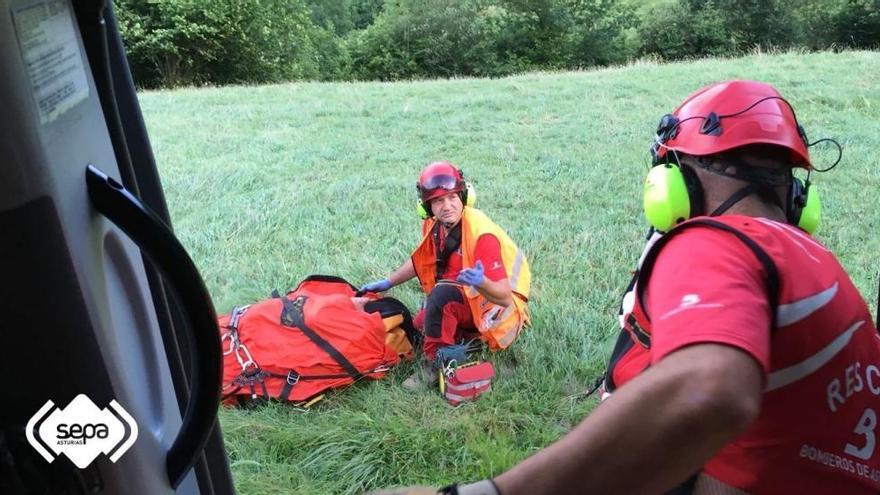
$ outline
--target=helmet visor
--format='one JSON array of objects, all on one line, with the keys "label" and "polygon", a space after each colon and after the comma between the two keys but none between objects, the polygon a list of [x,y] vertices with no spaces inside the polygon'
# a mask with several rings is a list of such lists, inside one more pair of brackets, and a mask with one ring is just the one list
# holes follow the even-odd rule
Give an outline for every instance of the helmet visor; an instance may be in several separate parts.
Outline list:
[{"label": "helmet visor", "polygon": [[427,192],[437,189],[442,189],[448,191],[453,191],[459,188],[459,181],[454,175],[435,175],[425,179],[421,185],[422,191]]}]

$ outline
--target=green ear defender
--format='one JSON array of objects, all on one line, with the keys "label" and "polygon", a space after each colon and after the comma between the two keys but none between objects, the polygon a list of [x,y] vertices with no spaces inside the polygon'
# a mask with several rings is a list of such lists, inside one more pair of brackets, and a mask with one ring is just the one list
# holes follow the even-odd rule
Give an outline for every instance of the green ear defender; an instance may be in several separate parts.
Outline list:
[{"label": "green ear defender", "polygon": [[649,172],[645,180],[643,199],[645,215],[650,224],[656,229],[662,232],[666,232],[677,224],[699,214],[703,207],[703,201],[702,188],[694,172],[687,166],[681,167],[673,163],[664,163],[653,167]]},{"label": "green ear defender", "polygon": [[474,189],[471,183],[466,182],[466,199],[465,206],[474,207],[476,202],[476,194]]},{"label": "green ear defender", "polygon": [[811,234],[815,233],[818,228],[819,224],[821,209],[821,202],[818,192],[814,186],[810,183],[809,178],[804,181],[794,176],[790,189],[787,203],[788,207],[787,215],[787,219],[790,224],[797,225],[798,227]]},{"label": "green ear defender", "polygon": [[[476,200],[476,194],[474,189],[471,183],[466,182],[466,192],[465,196],[466,200],[465,206],[474,207]],[[417,212],[420,218],[424,220],[430,217],[431,215],[424,205],[426,204],[419,200],[417,203]]]},{"label": "green ear defender", "polygon": [[421,200],[417,200],[417,212],[419,217],[424,220],[430,217],[428,213],[425,209],[424,205]]}]

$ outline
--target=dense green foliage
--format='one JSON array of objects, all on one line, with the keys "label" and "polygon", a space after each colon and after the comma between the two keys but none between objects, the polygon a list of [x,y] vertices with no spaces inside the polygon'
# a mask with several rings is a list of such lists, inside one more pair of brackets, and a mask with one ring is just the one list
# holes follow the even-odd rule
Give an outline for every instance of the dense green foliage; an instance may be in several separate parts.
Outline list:
[{"label": "dense green foliage", "polygon": [[205,83],[221,84],[247,82],[261,82],[302,79],[335,79],[345,77],[346,54],[337,35],[313,24],[309,8],[302,3],[281,0],[117,0],[117,8],[119,24],[135,79],[142,86],[170,86]]},{"label": "dense green foliage", "polygon": [[260,83],[293,80],[388,80],[461,76],[499,76],[535,69],[570,69],[618,64],[647,56],[671,60],[708,56],[731,56],[757,49],[803,47],[809,49],[880,46],[880,0],[437,0],[433,1],[411,0],[117,0],[117,15],[136,81],[143,87],[195,84]]},{"label": "dense green foliage", "polygon": [[[404,364],[382,379],[333,393],[307,412],[277,405],[251,410],[222,410],[219,418],[239,494],[358,494],[375,487],[419,483],[434,485],[495,475],[571,430],[596,403],[581,396],[601,373],[616,336],[618,303],[645,241],[641,196],[649,161],[647,150],[659,119],[699,86],[724,79],[745,78],[771,82],[791,101],[810,138],[835,137],[845,148],[842,164],[829,173],[812,175],[815,189],[821,192],[823,214],[817,237],[834,251],[872,307],[877,293],[880,170],[876,158],[880,138],[880,52],[803,53],[780,54],[757,53],[741,58],[662,64],[650,61],[602,70],[524,74],[495,79],[336,83],[299,82],[275,85],[191,88],[142,92],[139,97],[154,149],[175,231],[202,274],[218,312],[267,297],[273,287],[284,291],[311,273],[336,274],[358,284],[384,276],[405,260],[420,238],[414,185],[421,167],[428,161],[446,159],[462,167],[477,190],[477,205],[506,230],[527,256],[533,273],[530,307],[534,322],[508,350],[488,356],[500,374],[491,391],[475,403],[451,408],[431,389],[408,392],[400,386],[414,366]],[[417,282],[411,281],[389,292],[415,310],[423,299]],[[810,150],[817,165],[828,164],[837,154],[817,146]]]}]

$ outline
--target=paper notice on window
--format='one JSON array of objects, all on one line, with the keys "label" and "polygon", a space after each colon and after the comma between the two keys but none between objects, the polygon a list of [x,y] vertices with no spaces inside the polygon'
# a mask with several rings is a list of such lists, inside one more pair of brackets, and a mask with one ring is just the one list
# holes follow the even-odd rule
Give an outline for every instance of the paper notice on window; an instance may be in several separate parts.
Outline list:
[{"label": "paper notice on window", "polygon": [[25,66],[31,82],[33,96],[39,113],[41,125],[50,123],[80,102],[88,98],[89,88],[83,64],[83,59],[77,39],[69,6],[65,0],[50,0],[36,3],[13,12],[17,37]]}]

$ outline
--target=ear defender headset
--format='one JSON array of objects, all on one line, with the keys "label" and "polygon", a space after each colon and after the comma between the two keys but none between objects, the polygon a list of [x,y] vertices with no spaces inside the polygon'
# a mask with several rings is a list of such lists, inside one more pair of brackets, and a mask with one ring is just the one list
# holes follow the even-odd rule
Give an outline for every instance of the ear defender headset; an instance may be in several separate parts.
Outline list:
[{"label": "ear defender headset", "polygon": [[[818,193],[810,181],[811,166],[807,148],[821,141],[830,141],[837,145],[841,155],[842,150],[835,140],[823,139],[809,144],[804,128],[798,124],[792,106],[769,85],[747,81],[732,81],[708,87],[692,95],[676,112],[680,115],[696,110],[700,113],[681,118],[672,114],[666,114],[661,118],[651,150],[652,164],[644,185],[644,210],[649,223],[655,228],[663,232],[690,218],[705,214],[703,189],[695,170],[679,161],[678,152],[686,153],[695,157],[702,168],[718,174],[745,181],[749,184],[735,193],[709,215],[719,215],[749,194],[755,193],[778,201],[774,192],[766,193],[771,188],[789,184],[785,204],[780,205],[786,213],[787,222],[811,234],[818,229],[821,205]],[[794,176],[790,171],[769,170],[742,163],[732,163],[736,171],[728,173],[727,166],[715,167],[702,157],[734,149],[745,144],[773,144],[790,149],[797,163],[804,163],[808,169],[807,178],[803,180]],[[743,115],[760,103],[768,100],[781,100],[791,112],[790,117],[782,112],[755,112],[751,119],[742,119],[746,125],[731,125],[727,136],[721,120]],[[754,101],[743,110],[721,115],[713,111],[703,114],[704,107],[717,105],[719,101],[738,103],[747,97]],[[692,124],[685,136],[681,125],[691,120],[702,121],[698,129]],[[775,130],[776,135],[766,135],[762,121],[767,128]],[[840,161],[840,154],[834,164],[818,172],[828,171]]]},{"label": "ear defender headset", "polygon": [[464,206],[474,207],[476,200],[476,194],[471,183],[465,181],[463,172],[446,162],[438,162],[429,165],[422,173],[416,186],[419,197],[417,204],[417,212],[420,218],[427,219],[433,216],[430,203],[437,195],[432,195],[434,191],[457,192]]},{"label": "ear defender headset", "polygon": [[702,186],[694,171],[690,167],[681,165],[675,159],[662,162],[657,152],[657,148],[676,136],[679,130],[679,120],[671,114],[667,114],[662,117],[658,127],[655,142],[651,149],[652,167],[645,180],[643,197],[645,215],[652,226],[662,232],[666,232],[675,225],[688,219],[702,214],[704,200]]}]

